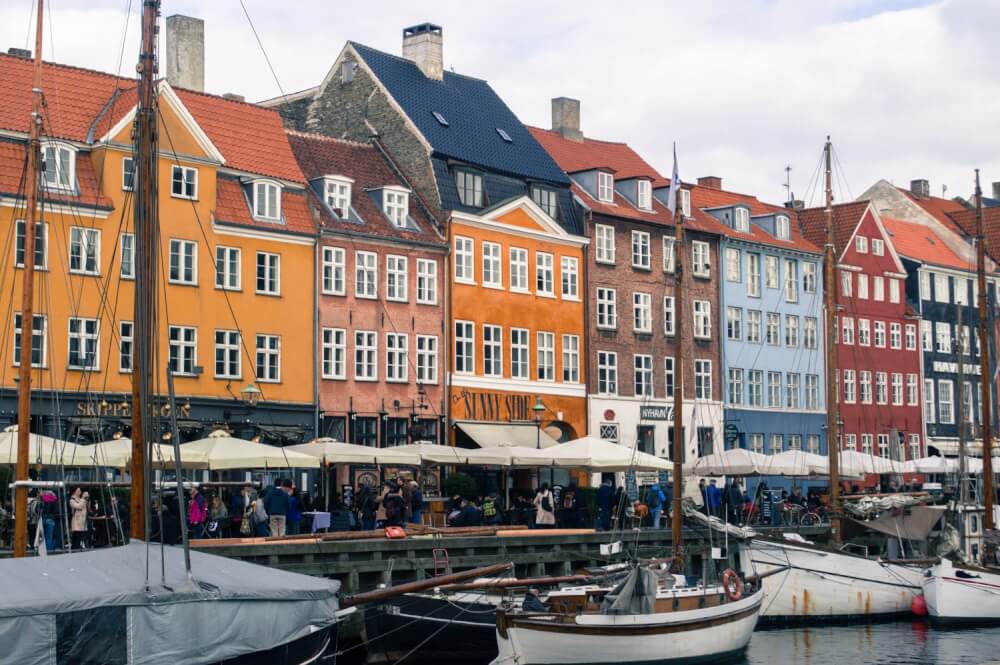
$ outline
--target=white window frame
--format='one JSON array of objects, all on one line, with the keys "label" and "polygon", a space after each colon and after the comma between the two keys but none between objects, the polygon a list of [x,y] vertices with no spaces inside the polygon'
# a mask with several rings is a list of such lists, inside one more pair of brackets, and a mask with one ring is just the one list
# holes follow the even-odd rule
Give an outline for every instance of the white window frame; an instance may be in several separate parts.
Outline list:
[{"label": "white window frame", "polygon": [[[75,190],[76,176],[75,170],[77,153],[77,149],[69,144],[56,141],[44,141],[41,145],[42,164],[44,168],[41,179],[41,184],[47,191],[59,191],[70,192]],[[47,158],[50,152],[54,158],[55,169],[50,169]]]},{"label": "white window frame", "polygon": [[646,270],[651,269],[651,260],[650,233],[642,231],[633,230],[631,233],[631,267]]},{"label": "white window frame", "polygon": [[726,335],[728,340],[737,341],[742,340],[742,320],[743,309],[739,307],[728,306],[726,314]]},{"label": "white window frame", "polygon": [[725,250],[725,266],[726,280],[730,282],[740,282],[742,278],[741,269],[741,253],[738,248],[728,247]]},{"label": "white window frame", "polygon": [[650,293],[637,292],[633,292],[633,331],[639,333],[652,333],[652,297]]},{"label": "white window frame", "polygon": [[855,238],[855,248],[856,252],[860,254],[864,254],[868,253],[868,244],[866,236],[857,235]]},{"label": "white window frame", "polygon": [[374,382],[379,380],[378,361],[378,335],[376,331],[362,330],[354,330],[353,376],[355,381]]},{"label": "white window frame", "polygon": [[805,408],[811,410],[817,410],[819,407],[819,375],[815,374],[805,374]]},{"label": "white window frame", "polygon": [[498,243],[486,241],[481,242],[481,265],[482,285],[487,288],[503,289],[503,274],[501,258],[502,252],[502,246]]},{"label": "white window frame", "polygon": [[346,248],[331,246],[322,246],[322,258],[321,291],[324,295],[346,296]]},{"label": "white window frame", "polygon": [[416,338],[417,363],[416,361],[417,383],[423,385],[435,385],[439,382],[438,375],[438,337],[434,335],[417,335]]},{"label": "white window frame", "polygon": [[761,281],[761,257],[759,253],[747,252],[747,288],[746,292],[748,297],[760,297]]},{"label": "white window frame", "polygon": [[803,292],[813,294],[817,292],[818,278],[818,263],[811,261],[801,261],[802,273],[802,288]]},{"label": "white window frame", "polygon": [[408,372],[409,361],[408,334],[402,333],[388,332],[385,339],[386,351],[385,379],[387,383],[407,383],[409,379]]},{"label": "white window frame", "polygon": [[694,359],[695,375],[695,400],[712,401],[712,360],[706,359]]},{"label": "white window frame", "polygon": [[771,289],[775,289],[779,288],[780,278],[780,266],[778,257],[771,255],[764,255],[764,272],[765,288]]},{"label": "white window frame", "polygon": [[955,415],[954,385],[952,380],[948,379],[939,379],[937,387],[938,395],[937,406],[938,404],[938,422],[942,424],[955,424],[956,420]]},{"label": "white window frame", "polygon": [[675,300],[674,296],[665,296],[663,299],[664,323],[664,334],[668,336],[675,336],[676,323]]},{"label": "white window frame", "polygon": [[765,339],[767,344],[771,346],[781,346],[781,315],[775,312],[767,312],[765,323]]},{"label": "white window frame", "polygon": [[776,216],[775,226],[776,236],[778,239],[787,241],[791,239],[791,229],[789,216],[781,215]]},{"label": "white window frame", "polygon": [[[193,326],[182,326],[170,325],[168,329],[168,370],[171,366],[171,360],[176,361],[176,369],[172,371],[175,376],[195,376],[194,368],[198,366],[197,340],[198,342],[197,328]],[[191,369],[186,369],[189,363]]]},{"label": "white window frame", "polygon": [[[256,341],[255,350],[255,358],[256,380],[262,383],[281,383],[281,336],[265,333],[258,333],[255,337]],[[271,341],[276,341],[276,348],[271,347]]]},{"label": "white window frame", "polygon": [[857,342],[859,346],[871,346],[871,322],[869,319],[859,318],[857,321]]},{"label": "white window frame", "polygon": [[760,344],[762,340],[762,322],[763,314],[761,310],[752,310],[748,309],[746,320],[746,341],[749,343]]},{"label": "white window frame", "polygon": [[614,192],[614,181],[613,174],[607,172],[597,171],[597,197],[599,201],[609,203],[613,202]]},{"label": "white window frame", "polygon": [[[71,370],[100,372],[100,320],[96,318],[82,317],[69,317],[68,321],[67,358],[67,368]],[[72,363],[74,341],[83,355],[83,363]],[[86,364],[86,358],[92,354],[94,364],[90,365]],[[93,332],[88,332],[87,326],[93,324]]]},{"label": "white window frame", "polygon": [[[35,270],[44,271],[48,269],[48,223],[44,222],[35,222],[35,248],[33,254],[35,258],[34,266]],[[24,256],[26,253],[25,243],[26,223],[24,219],[19,219],[15,221],[15,268],[24,268]],[[19,250],[18,245],[20,245],[21,260],[18,260],[17,255]],[[39,249],[41,250],[41,262],[38,261]]]},{"label": "white window frame", "polygon": [[561,295],[564,300],[579,300],[579,261],[576,257],[560,256],[560,271]]},{"label": "white window frame", "polygon": [[[214,351],[213,364],[214,378],[221,379],[238,379],[242,378],[241,363],[241,342],[239,330],[218,329],[214,330]],[[219,372],[220,352],[222,353],[223,372]],[[235,343],[231,336],[235,335]],[[234,366],[236,371],[230,371]]]},{"label": "white window frame", "polygon": [[[40,354],[40,362],[31,362],[32,368],[47,368],[47,316],[43,314],[33,314],[32,321],[32,328],[30,336],[30,354],[34,354],[36,337],[38,338]],[[20,366],[20,349],[23,342],[23,317],[21,312],[14,312],[13,327],[14,343],[12,349],[12,364],[15,368]],[[40,322],[40,329],[36,329],[34,322]]]},{"label": "white window frame", "polygon": [[734,227],[737,232],[746,233],[750,233],[750,211],[746,208],[737,206],[735,209],[734,220]]},{"label": "white window frame", "polygon": [[763,407],[763,396],[764,374],[763,370],[752,369],[747,372],[747,406],[752,407]]},{"label": "white window frame", "polygon": [[[241,291],[242,272],[241,268],[242,254],[242,248],[220,245],[216,245],[215,252],[215,289],[220,290]],[[235,272],[230,268],[235,267]]]},{"label": "white window frame", "polygon": [[[134,363],[134,321],[119,321],[119,365],[118,369],[119,373],[130,374]],[[127,357],[127,364],[124,362]]]},{"label": "white window frame", "polygon": [[76,226],[70,226],[70,242],[69,273],[75,274],[96,276],[100,275],[101,263],[101,229]]},{"label": "white window frame", "polygon": [[480,326],[482,334],[482,372],[483,376],[502,377],[504,365],[503,340],[503,330],[502,326],[484,323]]},{"label": "white window frame", "polygon": [[[280,264],[281,254],[270,252],[257,251],[255,265],[256,265],[255,278],[255,293],[260,295],[277,296],[281,296],[281,280],[280,282],[281,268]],[[261,276],[260,272],[262,267],[264,268],[264,289],[261,288]],[[265,261],[262,265],[262,259]]]},{"label": "white window frame", "polygon": [[529,280],[530,276],[528,264],[529,251],[527,249],[518,247],[510,247],[508,252],[509,258],[510,273],[509,277],[510,283],[510,292],[530,293],[530,284]]},{"label": "white window frame", "polygon": [[637,187],[636,192],[637,207],[643,210],[648,211],[652,210],[652,188],[650,180],[641,179],[637,179],[636,184]]},{"label": "white window frame", "polygon": [[475,285],[474,239],[469,237],[456,235],[454,242],[454,278],[457,283],[470,284]]},{"label": "white window frame", "polygon": [[536,252],[536,277],[535,282],[536,290],[536,294],[545,297],[554,297],[554,258],[553,254],[546,252]]},{"label": "white window frame", "polygon": [[872,279],[872,296],[874,301],[879,302],[885,302],[885,282],[883,276],[875,275]]},{"label": "white window frame", "polygon": [[378,295],[378,253],[369,251],[357,250],[355,254],[355,267],[354,292],[355,298],[366,299],[376,299]]},{"label": "white window frame", "polygon": [[198,242],[184,239],[172,238],[169,241],[168,264],[168,281],[171,284],[193,286],[198,286]]},{"label": "white window frame", "polygon": [[732,406],[743,406],[744,402],[744,369],[730,367],[728,370],[728,376],[727,405]]},{"label": "white window frame", "polygon": [[408,302],[408,257],[399,255],[391,255],[386,255],[386,300],[396,302]]},{"label": "white window frame", "polygon": [[875,348],[886,348],[886,321],[876,320],[873,323],[873,340]]},{"label": "white window frame", "polygon": [[617,328],[617,294],[615,289],[607,287],[597,287],[596,304],[596,322],[599,329],[613,330]]},{"label": "white window frame", "polygon": [[816,350],[818,347],[818,319],[815,317],[804,317],[803,324],[803,347],[810,350]]},{"label": "white window frame", "polygon": [[784,340],[785,346],[792,348],[798,348],[799,344],[799,337],[800,317],[796,315],[785,315],[784,327]]},{"label": "white window frame", "polygon": [[530,343],[530,331],[525,328],[510,328],[510,370],[512,379],[530,380],[531,376]]},{"label": "white window frame", "polygon": [[417,304],[438,305],[438,261],[434,259],[417,258]]},{"label": "white window frame", "polygon": [[924,390],[923,413],[925,423],[930,424],[936,423],[936,411],[935,392],[936,388],[935,381],[929,378],[924,378]]},{"label": "white window frame", "polygon": [[711,302],[707,300],[696,300],[693,300],[693,336],[697,339],[708,340],[712,338],[712,325]]},{"label": "white window frame", "polygon": [[536,376],[539,381],[551,382],[555,380],[555,336],[553,332],[539,331],[536,334]]},{"label": "white window frame", "polygon": [[475,323],[471,321],[458,320],[454,321],[454,374],[475,374],[476,361],[475,338]]},{"label": "white window frame", "polygon": [[786,373],[785,381],[786,401],[786,407],[789,409],[801,409],[801,375],[798,373]]},{"label": "white window frame", "polygon": [[891,388],[890,386],[891,403],[896,406],[902,406],[904,403],[904,383],[903,374],[898,372],[893,372],[891,375]]},{"label": "white window frame", "polygon": [[674,273],[676,266],[675,243],[676,239],[673,237],[664,235],[662,239],[663,261],[663,271],[667,273]]},{"label": "white window frame", "polygon": [[633,396],[643,398],[652,398],[654,394],[653,373],[653,356],[646,354],[633,354]]},{"label": "white window frame", "polygon": [[254,219],[272,222],[279,222],[282,217],[281,199],[282,189],[280,184],[271,180],[257,180],[252,182],[253,200],[253,215]]},{"label": "white window frame", "polygon": [[483,206],[483,174],[468,169],[458,168],[455,171],[455,182],[456,188],[461,204],[467,207],[480,208]]},{"label": "white window frame", "polygon": [[[172,165],[171,172],[171,181],[170,190],[172,198],[177,198],[189,200],[197,200],[198,196],[198,169],[191,167],[176,165]],[[175,188],[179,182],[181,191],[177,192]],[[180,174],[180,178],[178,180],[178,174]]]},{"label": "white window frame", "polygon": [[784,264],[784,272],[785,276],[784,293],[785,301],[791,303],[798,302],[798,261],[794,259],[785,259]]},{"label": "white window frame", "polygon": [[711,278],[711,255],[709,243],[696,240],[692,242],[692,274],[697,277],[707,278]]},{"label": "white window frame", "polygon": [[843,401],[847,404],[855,404],[857,401],[857,374],[856,370],[850,369],[845,369],[843,372]]},{"label": "white window frame", "polygon": [[352,191],[354,180],[343,176],[326,176],[324,179],[324,199],[329,207],[342,219],[346,219],[349,217],[352,198]]},{"label": "white window frame", "polygon": [[871,251],[872,255],[877,256],[884,256],[884,241],[880,238],[871,238]]},{"label": "white window frame", "polygon": [[781,372],[771,371],[767,371],[767,408],[781,408],[783,404],[782,394],[783,386],[783,376]]},{"label": "white window frame", "polygon": [[598,379],[598,395],[614,396],[618,394],[618,375],[617,352],[609,351],[598,350],[597,355]]},{"label": "white window frame", "polygon": [[580,337],[576,335],[564,335],[562,337],[562,381],[565,383],[580,383]]},{"label": "white window frame", "polygon": [[615,228],[612,226],[600,224],[595,224],[595,238],[596,250],[595,259],[597,263],[612,265],[616,264]]},{"label": "white window frame", "polygon": [[664,372],[663,376],[664,380],[664,386],[665,390],[664,395],[665,399],[670,399],[674,397],[674,392],[676,388],[675,359],[673,356],[665,356],[663,368]]},{"label": "white window frame", "polygon": [[321,331],[321,378],[328,380],[346,380],[347,347],[347,331],[342,328],[334,328],[324,327]]},{"label": "white window frame", "polygon": [[917,329],[915,324],[906,324],[904,329],[905,343],[905,349],[908,351],[913,351],[917,349]]},{"label": "white window frame", "polygon": [[397,228],[408,228],[409,191],[401,187],[387,186],[383,188],[382,197],[383,211],[393,225]]}]

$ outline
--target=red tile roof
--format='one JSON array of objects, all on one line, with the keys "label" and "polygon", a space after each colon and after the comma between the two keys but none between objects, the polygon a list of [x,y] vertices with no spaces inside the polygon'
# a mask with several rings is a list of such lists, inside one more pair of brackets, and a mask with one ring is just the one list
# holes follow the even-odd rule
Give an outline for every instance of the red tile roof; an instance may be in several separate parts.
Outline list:
[{"label": "red tile roof", "polygon": [[443,244],[443,239],[435,232],[436,223],[420,206],[414,194],[409,197],[409,215],[417,222],[418,231],[400,230],[392,224],[366,191],[388,185],[405,186],[405,182],[396,175],[386,160],[374,145],[289,130],[286,135],[301,168],[310,180],[329,175],[342,175],[354,180],[352,188],[352,206],[363,221],[365,226],[335,218],[314,192],[311,201],[316,209],[321,212],[322,225],[326,228],[389,237]]},{"label": "red tile roof", "polygon": [[790,240],[781,240],[767,233],[752,223],[750,233],[743,233],[725,225],[721,225],[728,237],[779,247],[820,254],[822,245],[816,245],[804,236],[793,211],[783,207],[759,201],[756,197],[703,186],[696,185],[691,187],[692,195],[692,207],[707,209],[729,206],[739,203],[749,206],[752,216],[770,215],[780,213],[786,214],[789,218],[791,235]]},{"label": "red tile roof", "polygon": [[312,213],[307,203],[306,193],[302,191],[291,191],[286,188],[281,194],[281,208],[284,224],[258,221],[252,217],[249,202],[239,181],[228,177],[221,177],[217,179],[215,219],[219,222],[237,224],[263,230],[314,235],[317,229]]},{"label": "red tile roof", "polygon": [[915,195],[910,190],[902,188],[896,188],[903,194],[947,227],[960,234],[962,233],[961,229],[957,227],[955,223],[949,216],[952,213],[957,213],[966,209],[964,205],[954,200],[931,196],[925,197]]},{"label": "red tile roof", "polygon": [[[842,254],[846,246],[869,206],[870,201],[856,201],[833,205],[833,218],[835,234],[835,244],[838,255]],[[799,224],[805,237],[818,247],[823,247],[827,240],[827,221],[825,207],[798,210]]]},{"label": "red tile roof", "polygon": [[[78,196],[55,192],[46,192],[43,200],[54,203],[71,203],[75,205],[111,210],[113,206],[112,200],[98,193],[98,181],[92,161],[85,157],[76,160],[76,174],[79,192]],[[11,196],[23,196],[21,189],[21,177],[24,171],[26,155],[26,144],[13,141],[0,141],[0,194]]]},{"label": "red tile roof", "polygon": [[883,216],[882,221],[892,240],[893,245],[899,255],[924,263],[961,270],[975,269],[952,251],[938,235],[928,226]]},{"label": "red tile roof", "polygon": [[563,138],[558,132],[529,126],[528,130],[563,170],[568,174],[598,168],[606,168],[614,171],[615,179],[624,179],[636,177],[648,177],[652,179],[654,187],[669,185],[669,181],[661,175],[628,145],[623,143],[603,141],[586,138],[579,142]]},{"label": "red tile roof", "polygon": [[[1000,207],[983,208],[983,221],[986,251],[994,261],[1000,262]],[[957,226],[968,238],[973,239],[977,236],[976,227],[976,211],[964,208],[959,211],[948,213],[949,220]]]}]

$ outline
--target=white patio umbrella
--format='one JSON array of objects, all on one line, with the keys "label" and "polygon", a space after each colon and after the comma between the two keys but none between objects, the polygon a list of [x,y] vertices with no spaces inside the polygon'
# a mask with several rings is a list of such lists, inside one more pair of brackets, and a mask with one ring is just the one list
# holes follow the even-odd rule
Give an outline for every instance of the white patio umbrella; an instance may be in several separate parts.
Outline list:
[{"label": "white patio umbrella", "polygon": [[[939,456],[932,456],[907,461],[902,465],[905,473],[925,473],[929,474],[952,473],[958,471],[958,460]],[[974,461],[970,458],[969,462]],[[981,460],[980,462],[980,471],[981,469]]]},{"label": "white patio umbrella", "polygon": [[[967,461],[967,465],[968,473],[977,474],[983,474],[983,462],[982,458],[969,458]],[[1000,473],[1000,457],[993,456],[995,457],[991,457],[993,475]],[[956,472],[958,469],[958,461],[956,458],[954,461]]]},{"label": "white patio umbrella", "polygon": [[205,438],[180,445],[182,459],[189,453],[201,454],[209,469],[214,470],[268,468],[316,468],[321,465],[318,458],[283,448],[232,437],[225,430],[216,430]]},{"label": "white patio umbrella", "polygon": [[[81,455],[87,457],[90,466],[122,468],[130,465],[132,454],[132,439],[123,437],[91,445],[79,446],[78,459]],[[154,444],[151,450],[150,463],[155,468],[171,468],[174,464],[174,449],[172,445],[160,444]],[[181,458],[182,468],[203,468],[207,466],[203,454],[193,451],[182,452]]]},{"label": "white patio umbrella", "polygon": [[[465,449],[449,446],[420,442],[392,447],[375,449],[376,455],[376,463],[384,464],[421,465],[444,464],[466,464],[464,453],[469,452]],[[397,461],[404,456],[411,461],[407,462]]]},{"label": "white patio umbrella", "polygon": [[842,475],[856,477],[873,474],[903,473],[904,469],[901,463],[883,457],[850,450],[842,450],[839,456],[839,471]]},{"label": "white patio umbrella", "polygon": [[800,450],[788,450],[774,455],[764,456],[766,460],[762,469],[763,473],[793,477],[804,477],[818,475],[827,475],[829,471],[827,458],[820,455]]},{"label": "white patio umbrella", "polygon": [[511,451],[512,447],[501,446],[493,447],[470,449],[460,449],[461,455],[469,465],[497,466],[506,467],[512,466],[512,455]]},{"label": "white patio umbrella", "polygon": [[[81,454],[81,447],[73,443],[34,433],[30,433],[29,438],[29,464],[40,462],[45,465],[89,466],[86,455]],[[17,461],[17,439],[18,425],[11,425],[0,432],[0,464],[7,465],[15,465]]]},{"label": "white patio umbrella", "polygon": [[672,470],[673,466],[671,462],[642,452],[629,447],[623,446],[595,437],[587,436],[549,448],[545,452],[552,455],[554,466],[565,468],[585,467],[594,472],[630,471],[647,471]]},{"label": "white patio umbrella", "polygon": [[726,475],[756,475],[761,472],[761,468],[767,464],[767,456],[745,449],[736,448],[718,452],[703,456],[697,459],[691,468],[691,473],[695,475],[717,476]]},{"label": "white patio umbrella", "polygon": [[413,454],[399,452],[397,448],[376,449],[372,447],[346,443],[327,437],[321,437],[306,443],[286,447],[285,449],[312,456],[332,464],[377,464],[381,456],[381,463],[390,463],[404,465],[419,465],[419,457]]}]

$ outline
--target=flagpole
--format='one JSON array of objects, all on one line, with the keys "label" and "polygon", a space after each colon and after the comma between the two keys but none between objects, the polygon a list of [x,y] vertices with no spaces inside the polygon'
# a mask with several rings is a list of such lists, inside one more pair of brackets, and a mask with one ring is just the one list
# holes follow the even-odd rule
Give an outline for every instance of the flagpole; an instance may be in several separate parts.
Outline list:
[{"label": "flagpole", "polygon": [[668,206],[671,211],[675,227],[674,255],[676,316],[675,325],[675,360],[674,415],[672,455],[673,459],[672,526],[672,570],[677,573],[682,573],[684,568],[684,558],[682,528],[682,489],[683,477],[682,464],[684,449],[682,409],[685,371],[682,334],[685,308],[683,257],[685,256],[684,247],[683,208],[681,204],[681,191],[676,152],[676,144],[674,144],[674,162],[668,197]]}]

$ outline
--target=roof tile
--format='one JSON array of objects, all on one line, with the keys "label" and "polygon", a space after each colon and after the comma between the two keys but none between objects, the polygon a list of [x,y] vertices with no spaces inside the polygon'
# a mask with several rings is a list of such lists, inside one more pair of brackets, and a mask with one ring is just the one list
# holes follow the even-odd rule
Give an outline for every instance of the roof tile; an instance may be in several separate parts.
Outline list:
[{"label": "roof tile", "polygon": [[883,216],[882,221],[892,240],[893,245],[899,255],[917,261],[960,270],[969,270],[974,268],[952,251],[931,227],[925,225]]}]

